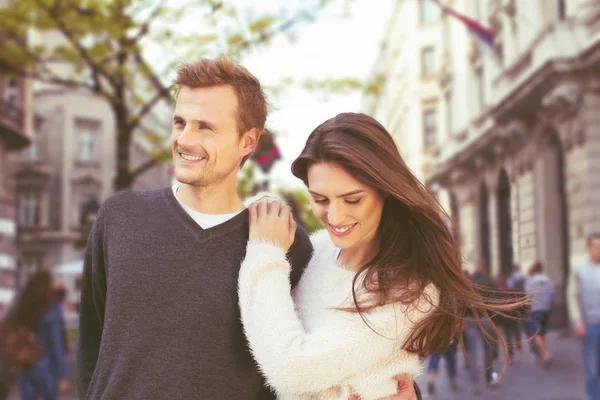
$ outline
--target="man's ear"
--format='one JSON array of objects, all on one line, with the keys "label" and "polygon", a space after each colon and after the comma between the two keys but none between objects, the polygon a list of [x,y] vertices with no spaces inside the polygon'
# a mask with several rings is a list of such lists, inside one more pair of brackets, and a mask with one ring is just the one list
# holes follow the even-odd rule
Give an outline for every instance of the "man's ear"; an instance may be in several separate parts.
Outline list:
[{"label": "man's ear", "polygon": [[257,128],[252,128],[242,134],[240,141],[240,149],[242,152],[242,156],[246,156],[252,153],[256,148],[259,142],[261,134],[260,130]]}]

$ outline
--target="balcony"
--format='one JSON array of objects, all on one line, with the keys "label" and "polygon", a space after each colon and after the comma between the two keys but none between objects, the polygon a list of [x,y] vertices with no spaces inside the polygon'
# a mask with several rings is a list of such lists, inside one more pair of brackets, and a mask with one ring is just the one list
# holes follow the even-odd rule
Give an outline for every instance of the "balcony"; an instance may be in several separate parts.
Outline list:
[{"label": "balcony", "polygon": [[29,139],[25,133],[24,114],[23,110],[13,104],[2,102],[4,103],[0,103],[0,140],[3,140],[6,144],[7,148],[13,150],[23,148],[29,144]]}]

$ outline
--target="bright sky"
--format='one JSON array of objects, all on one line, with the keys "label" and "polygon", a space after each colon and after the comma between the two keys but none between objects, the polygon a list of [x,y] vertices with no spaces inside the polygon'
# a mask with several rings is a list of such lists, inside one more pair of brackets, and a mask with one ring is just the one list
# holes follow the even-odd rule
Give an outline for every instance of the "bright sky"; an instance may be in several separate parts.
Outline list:
[{"label": "bright sky", "polygon": [[[246,58],[242,63],[266,85],[273,84],[283,77],[294,76],[298,78],[357,77],[367,79],[375,61],[385,25],[393,4],[393,0],[355,0],[350,2],[350,15],[346,18],[338,18],[344,10],[346,1],[339,1],[326,9],[320,18],[298,30],[297,40],[293,43],[284,38],[279,39],[269,48],[260,53]],[[303,184],[290,174],[290,165],[303,148],[307,137],[316,126],[341,112],[354,111],[361,111],[361,94],[331,97],[322,102],[319,95],[300,88],[293,88],[271,100],[275,109],[271,113],[268,120],[268,125],[280,134],[277,139],[281,149],[283,158],[274,165],[271,174],[271,182],[273,186],[295,186]],[[273,0],[258,1],[251,0],[252,6],[272,4]]]},{"label": "bright sky", "polygon": [[[305,22],[293,28],[297,40],[291,42],[283,35],[277,36],[272,45],[248,55],[242,60],[242,64],[258,77],[264,86],[273,86],[286,77],[294,76],[297,80],[352,77],[366,80],[375,63],[383,33],[395,0],[332,0],[327,8],[321,11],[313,22]],[[274,98],[269,98],[272,110],[267,121],[267,126],[278,133],[277,139],[283,158],[274,164],[270,174],[271,188],[278,187],[303,186],[290,172],[291,163],[300,153],[308,136],[316,126],[341,112],[361,112],[362,97],[358,90],[354,95],[328,96],[324,102],[322,92],[314,93],[297,86],[289,89]],[[242,11],[250,10],[256,16],[282,9],[299,10],[313,9],[318,0],[235,0],[234,4]],[[180,19],[177,29],[183,33],[201,33],[202,27],[195,16],[188,13]],[[154,47],[150,43],[146,49],[151,60],[160,65],[166,54],[164,47]],[[171,55],[178,57],[178,49],[172,48]],[[174,0],[173,5],[180,1],[183,5],[184,0]],[[259,170],[259,179],[264,178]]]}]

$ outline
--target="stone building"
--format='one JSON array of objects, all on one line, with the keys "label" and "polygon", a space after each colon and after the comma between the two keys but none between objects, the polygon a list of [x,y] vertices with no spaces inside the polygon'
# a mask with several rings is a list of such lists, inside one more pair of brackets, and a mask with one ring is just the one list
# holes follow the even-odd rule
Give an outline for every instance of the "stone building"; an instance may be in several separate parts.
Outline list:
[{"label": "stone building", "polygon": [[[434,119],[436,135],[434,139],[424,140],[426,124],[412,125],[394,121],[380,106],[387,103],[386,111],[410,108],[415,101],[396,89],[390,78],[377,99],[370,99],[366,106],[391,129],[400,144],[416,140],[431,145],[426,151],[422,150],[416,167],[431,189],[437,191],[442,202],[458,224],[466,268],[471,268],[477,259],[486,259],[492,274],[510,271],[516,263],[524,273],[535,260],[541,260],[559,289],[556,323],[565,323],[564,292],[569,268],[585,258],[585,237],[593,231],[600,231],[600,2],[587,0],[490,1],[457,0],[445,2],[455,9],[479,21],[494,30],[496,47],[486,50],[477,45],[461,23],[439,12],[430,26],[418,26],[435,36],[435,84],[438,95],[434,101],[442,111]],[[393,76],[394,66],[402,63],[389,43],[382,53],[388,76]],[[403,0],[397,10],[424,10],[427,0]],[[390,28],[418,18],[399,12],[392,17]],[[423,47],[414,44],[412,52],[423,51]],[[411,46],[406,42],[400,42],[395,47]]]}]

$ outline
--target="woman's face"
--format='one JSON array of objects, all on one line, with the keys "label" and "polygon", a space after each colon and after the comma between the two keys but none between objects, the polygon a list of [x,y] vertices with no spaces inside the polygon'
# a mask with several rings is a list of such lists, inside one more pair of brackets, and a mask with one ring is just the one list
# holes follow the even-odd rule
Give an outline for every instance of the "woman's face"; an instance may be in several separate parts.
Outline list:
[{"label": "woman's face", "polygon": [[314,214],[328,231],[335,245],[339,248],[346,249],[359,245],[371,245],[374,241],[381,218],[384,204],[384,198],[377,190],[360,182],[339,165],[334,163],[315,163],[308,168],[308,188],[311,195],[311,206]]}]

